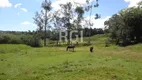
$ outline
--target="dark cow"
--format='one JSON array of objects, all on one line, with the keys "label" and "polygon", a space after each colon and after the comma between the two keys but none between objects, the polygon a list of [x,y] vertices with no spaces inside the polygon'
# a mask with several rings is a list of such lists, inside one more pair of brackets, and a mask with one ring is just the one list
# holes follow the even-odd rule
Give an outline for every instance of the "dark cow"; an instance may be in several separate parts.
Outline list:
[{"label": "dark cow", "polygon": [[69,49],[72,49],[74,53],[74,51],[75,45],[73,44],[69,45],[68,45],[66,49],[67,52]]},{"label": "dark cow", "polygon": [[93,52],[93,47],[90,47],[90,52]]}]

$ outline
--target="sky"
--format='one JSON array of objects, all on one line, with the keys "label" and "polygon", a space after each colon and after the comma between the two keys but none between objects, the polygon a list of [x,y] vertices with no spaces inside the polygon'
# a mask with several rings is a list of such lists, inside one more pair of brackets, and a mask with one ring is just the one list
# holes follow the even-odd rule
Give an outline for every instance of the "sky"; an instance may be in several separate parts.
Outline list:
[{"label": "sky", "polygon": [[[0,0],[0,30],[7,31],[21,31],[36,30],[38,28],[34,23],[33,17],[34,17],[36,11],[40,11],[42,8],[41,9],[41,4],[43,0]],[[97,20],[91,19],[93,20],[91,20],[94,24],[93,28],[104,28],[104,21],[108,20],[112,15],[116,13],[125,8],[130,7],[136,6],[136,4],[142,0],[99,0],[99,7],[93,9],[93,14],[95,14],[97,13],[101,15],[101,18]],[[58,10],[59,8],[59,4],[63,3],[64,4],[68,2],[69,1],[74,1],[79,3],[84,4],[86,0],[51,0],[52,4],[52,7],[54,10]],[[85,15],[86,19],[90,16],[89,15]]]}]

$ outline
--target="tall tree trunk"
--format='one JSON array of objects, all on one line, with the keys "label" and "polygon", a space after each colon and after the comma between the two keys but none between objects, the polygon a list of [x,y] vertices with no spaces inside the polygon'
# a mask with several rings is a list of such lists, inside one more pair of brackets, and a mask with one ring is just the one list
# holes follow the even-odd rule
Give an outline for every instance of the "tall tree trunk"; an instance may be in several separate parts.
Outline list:
[{"label": "tall tree trunk", "polygon": [[69,45],[71,41],[70,40],[70,30],[68,28],[68,35],[67,36],[68,40],[67,44]]},{"label": "tall tree trunk", "polygon": [[45,28],[44,41],[44,46],[46,46],[46,32],[47,20],[47,11],[46,9],[45,16]]}]

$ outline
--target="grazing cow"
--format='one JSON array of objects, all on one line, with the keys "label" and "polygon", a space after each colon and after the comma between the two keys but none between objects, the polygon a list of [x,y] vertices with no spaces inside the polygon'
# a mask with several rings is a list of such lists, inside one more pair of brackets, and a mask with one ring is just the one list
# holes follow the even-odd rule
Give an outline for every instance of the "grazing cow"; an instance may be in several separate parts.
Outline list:
[{"label": "grazing cow", "polygon": [[73,44],[69,45],[68,45],[66,49],[67,52],[69,49],[72,49],[74,53],[74,51],[75,45]]},{"label": "grazing cow", "polygon": [[93,52],[93,47],[90,47],[90,52]]}]

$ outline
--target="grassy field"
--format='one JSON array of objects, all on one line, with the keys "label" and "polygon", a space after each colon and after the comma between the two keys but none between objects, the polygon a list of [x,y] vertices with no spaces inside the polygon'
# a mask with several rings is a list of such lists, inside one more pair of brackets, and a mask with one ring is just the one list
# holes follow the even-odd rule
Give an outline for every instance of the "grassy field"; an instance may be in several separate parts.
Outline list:
[{"label": "grassy field", "polygon": [[[89,52],[89,47],[85,46],[83,47],[79,47],[75,48],[75,52],[71,52],[71,51],[67,52],[65,47],[50,47],[38,48],[34,48],[24,45],[4,44],[0,44],[0,80],[142,80],[142,44],[135,45],[126,47],[120,47],[116,46],[104,47],[102,46],[103,44],[94,45],[94,52],[92,53]],[[95,42],[99,41],[101,40],[95,40],[97,41]],[[100,39],[104,40],[103,38]]]}]

